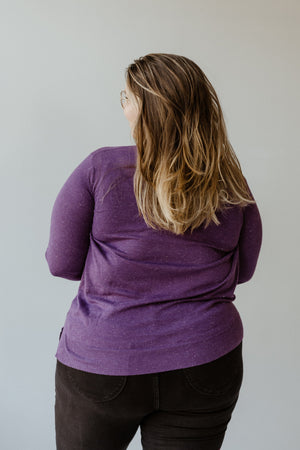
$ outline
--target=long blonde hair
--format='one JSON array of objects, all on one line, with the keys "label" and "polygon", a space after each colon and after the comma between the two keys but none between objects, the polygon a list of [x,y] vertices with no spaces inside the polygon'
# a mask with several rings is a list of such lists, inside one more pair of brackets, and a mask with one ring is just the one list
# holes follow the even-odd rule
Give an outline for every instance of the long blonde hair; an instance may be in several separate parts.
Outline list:
[{"label": "long blonde hair", "polygon": [[125,72],[127,84],[139,106],[138,115],[133,131],[133,135],[137,149],[136,169],[134,175],[134,192],[139,212],[150,227],[168,230],[178,235],[183,234],[189,228],[191,233],[205,221],[205,229],[212,220],[215,224],[220,225],[216,212],[236,204],[243,206],[255,202],[247,183],[242,173],[241,166],[229,141],[220,104],[215,90],[199,66],[187,57],[163,53],[151,53],[137,59],[127,67]]}]

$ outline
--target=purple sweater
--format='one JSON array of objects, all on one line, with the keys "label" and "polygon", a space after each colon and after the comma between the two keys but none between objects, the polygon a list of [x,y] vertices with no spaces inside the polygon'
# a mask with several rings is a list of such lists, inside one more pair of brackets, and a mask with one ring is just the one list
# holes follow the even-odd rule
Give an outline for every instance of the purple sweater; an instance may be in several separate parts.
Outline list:
[{"label": "purple sweater", "polygon": [[262,224],[257,205],[249,205],[243,209],[237,206],[216,215],[222,223],[218,226],[212,222],[205,231],[203,226],[179,236],[165,230],[155,230],[147,226],[142,216],[139,216],[133,189],[133,177],[137,151],[136,146],[101,147],[91,153],[75,168],[59,191],[52,210],[49,242],[45,255],[52,275],[70,280],[80,280],[78,291],[69,308],[55,357],[65,365],[88,372],[110,375],[134,375],[179,369],[209,362],[220,357],[235,348],[243,339],[243,325],[239,314],[233,303],[235,297],[234,292],[237,284],[247,282],[254,274],[262,242]]}]

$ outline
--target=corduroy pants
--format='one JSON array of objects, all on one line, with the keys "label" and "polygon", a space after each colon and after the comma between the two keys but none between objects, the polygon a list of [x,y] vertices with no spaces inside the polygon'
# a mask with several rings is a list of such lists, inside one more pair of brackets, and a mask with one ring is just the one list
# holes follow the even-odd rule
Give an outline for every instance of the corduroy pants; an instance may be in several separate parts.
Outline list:
[{"label": "corduroy pants", "polygon": [[55,376],[55,425],[57,450],[126,450],[140,426],[142,449],[147,450],[220,450],[227,427],[238,399],[243,376],[242,341],[235,349],[218,359],[202,365],[158,373],[125,376],[103,375],[86,372],[69,367],[57,360]]}]

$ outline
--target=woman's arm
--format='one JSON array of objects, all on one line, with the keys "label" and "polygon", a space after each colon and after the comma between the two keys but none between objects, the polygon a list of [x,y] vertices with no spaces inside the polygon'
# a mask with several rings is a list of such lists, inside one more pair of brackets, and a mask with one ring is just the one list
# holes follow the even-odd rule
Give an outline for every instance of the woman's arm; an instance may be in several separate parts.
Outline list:
[{"label": "woman's arm", "polygon": [[45,255],[51,274],[55,276],[65,278],[71,280],[80,280],[82,275],[89,247],[94,211],[94,199],[92,187],[93,166],[92,153],[76,167],[62,187],[58,194],[53,207],[51,216],[50,235],[48,246]]},{"label": "woman's arm", "polygon": [[256,204],[248,204],[243,210],[243,223],[239,240],[239,273],[238,284],[240,284],[249,281],[253,276],[257,263],[262,241],[262,223],[260,214]]}]

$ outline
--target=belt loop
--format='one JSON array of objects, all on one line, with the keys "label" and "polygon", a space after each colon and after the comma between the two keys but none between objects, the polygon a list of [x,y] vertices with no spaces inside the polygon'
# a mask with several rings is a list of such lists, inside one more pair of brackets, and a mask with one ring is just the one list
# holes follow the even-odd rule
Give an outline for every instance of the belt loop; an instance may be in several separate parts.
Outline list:
[{"label": "belt loop", "polygon": [[59,340],[60,340],[64,327],[62,327],[59,335]]}]

